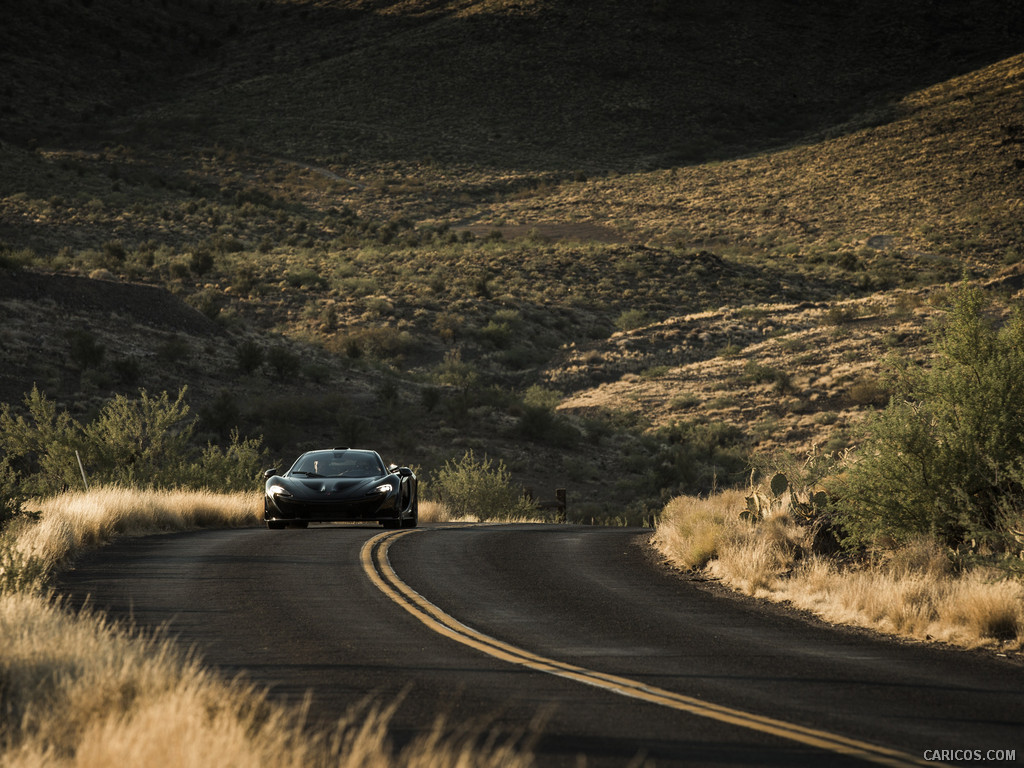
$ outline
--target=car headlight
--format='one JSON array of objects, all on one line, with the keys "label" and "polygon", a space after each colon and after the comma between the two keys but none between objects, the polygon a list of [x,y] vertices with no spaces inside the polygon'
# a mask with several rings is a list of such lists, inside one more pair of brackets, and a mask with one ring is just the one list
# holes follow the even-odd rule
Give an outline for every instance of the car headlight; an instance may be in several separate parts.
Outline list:
[{"label": "car headlight", "polygon": [[389,494],[393,492],[394,488],[393,484],[389,483],[385,483],[377,486],[374,490],[376,493]]},{"label": "car headlight", "polygon": [[290,497],[292,494],[283,486],[279,484],[272,484],[268,489],[268,493],[272,496],[277,497],[277,496]]}]

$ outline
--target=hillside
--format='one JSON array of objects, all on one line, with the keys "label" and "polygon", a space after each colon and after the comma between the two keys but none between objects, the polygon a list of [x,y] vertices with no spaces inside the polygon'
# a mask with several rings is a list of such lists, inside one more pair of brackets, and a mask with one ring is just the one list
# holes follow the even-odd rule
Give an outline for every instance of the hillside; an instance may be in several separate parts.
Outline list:
[{"label": "hillside", "polygon": [[[917,356],[946,284],[969,272],[1003,302],[1019,300],[1024,218],[1024,10],[1006,3],[786,3],[784,10],[756,2],[638,3],[488,0],[438,3],[305,0],[9,3],[0,13],[0,99],[0,267],[4,267],[1,399],[11,402],[34,383],[83,414],[114,392],[187,386],[207,435],[264,434],[276,458],[320,442],[364,442],[429,471],[469,448],[504,458],[524,485],[569,488],[579,517],[647,513],[668,494],[742,479],[750,451],[845,447],[861,415],[885,401],[877,371],[886,351]],[[252,367],[240,350],[256,348],[262,360]]]}]

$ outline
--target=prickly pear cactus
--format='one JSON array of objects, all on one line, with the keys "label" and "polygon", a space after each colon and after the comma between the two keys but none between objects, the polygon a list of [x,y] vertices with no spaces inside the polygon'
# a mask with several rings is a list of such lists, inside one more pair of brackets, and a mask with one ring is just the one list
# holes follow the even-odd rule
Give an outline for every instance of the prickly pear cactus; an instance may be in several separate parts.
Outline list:
[{"label": "prickly pear cactus", "polygon": [[755,492],[745,498],[746,506],[740,513],[740,518],[749,522],[757,522],[763,517],[767,507],[767,499],[760,493]]},{"label": "prickly pear cactus", "polygon": [[788,477],[783,473],[779,472],[773,476],[770,483],[770,487],[772,494],[776,497],[781,496],[789,487]]}]

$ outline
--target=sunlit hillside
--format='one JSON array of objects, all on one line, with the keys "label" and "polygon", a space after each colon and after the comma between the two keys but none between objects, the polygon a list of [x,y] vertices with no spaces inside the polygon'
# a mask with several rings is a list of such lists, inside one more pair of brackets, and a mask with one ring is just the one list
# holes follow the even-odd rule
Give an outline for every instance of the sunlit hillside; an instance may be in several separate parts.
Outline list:
[{"label": "sunlit hillside", "polygon": [[849,446],[859,417],[885,401],[878,368],[887,351],[913,357],[942,306],[943,286],[966,272],[1008,299],[1021,289],[1024,164],[1024,9],[1005,2],[816,4],[609,2],[234,0],[100,3],[22,0],[0,8],[0,300],[5,324],[0,400],[15,403],[34,382],[76,412],[89,413],[114,392],[176,390],[185,383],[207,438],[260,433],[281,460],[317,443],[364,443],[429,472],[467,449],[503,457],[516,477],[541,493],[567,486],[579,517],[649,513],[668,495],[743,478],[751,451]]}]

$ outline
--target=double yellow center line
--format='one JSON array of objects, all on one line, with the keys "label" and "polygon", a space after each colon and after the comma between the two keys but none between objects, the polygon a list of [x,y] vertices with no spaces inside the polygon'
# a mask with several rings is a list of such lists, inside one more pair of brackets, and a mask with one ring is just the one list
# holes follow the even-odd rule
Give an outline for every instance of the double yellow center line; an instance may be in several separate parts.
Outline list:
[{"label": "double yellow center line", "polygon": [[412,589],[399,578],[388,560],[388,547],[402,537],[417,530],[380,533],[366,542],[361,551],[362,566],[371,581],[387,596],[435,632],[500,660],[588,685],[621,695],[778,737],[816,748],[885,766],[938,766],[908,754],[822,731],[718,705],[618,676],[595,671],[541,656],[503,642],[464,625]]}]

